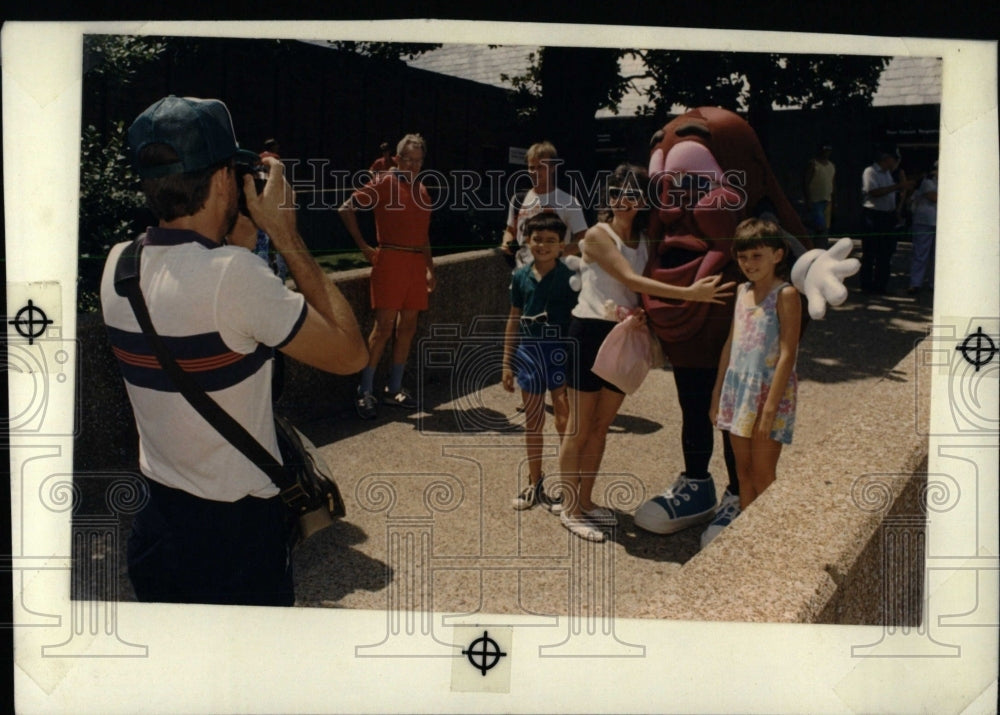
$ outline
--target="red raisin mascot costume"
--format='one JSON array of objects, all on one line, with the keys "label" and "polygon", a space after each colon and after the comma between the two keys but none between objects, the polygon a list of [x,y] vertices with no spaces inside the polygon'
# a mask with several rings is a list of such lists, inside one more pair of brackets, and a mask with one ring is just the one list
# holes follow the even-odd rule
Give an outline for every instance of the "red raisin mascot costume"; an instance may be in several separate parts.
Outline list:
[{"label": "red raisin mascot costume", "polygon": [[[741,274],[730,250],[736,225],[745,218],[768,214],[792,237],[792,259],[811,247],[805,228],[777,182],[754,131],[738,114],[719,108],[705,107],[692,110],[674,119],[653,137],[649,170],[651,182],[651,218],[649,231],[653,246],[646,275],[672,285],[689,285],[698,278],[721,273],[723,282],[741,280]],[[723,433],[729,488],[717,511],[715,487],[708,469],[715,435],[709,417],[710,402],[721,352],[733,318],[733,298],[724,305],[671,301],[642,295],[644,309],[672,367],[683,419],[682,442],[685,470],[668,490],[641,505],[634,516],[637,527],[665,535],[716,518],[702,539],[703,546],[738,513],[738,484],[728,433]],[[832,285],[830,303],[835,304],[847,297],[842,285]],[[852,266],[832,268],[833,273],[849,274]],[[808,262],[815,262],[817,251],[808,251]],[[813,317],[821,317],[822,310],[809,310]]]}]

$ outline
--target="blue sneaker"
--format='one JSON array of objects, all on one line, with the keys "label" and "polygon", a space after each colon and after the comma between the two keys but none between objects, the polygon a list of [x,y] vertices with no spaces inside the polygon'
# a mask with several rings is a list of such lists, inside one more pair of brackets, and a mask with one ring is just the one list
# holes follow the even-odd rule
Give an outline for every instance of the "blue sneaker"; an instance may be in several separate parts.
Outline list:
[{"label": "blue sneaker", "polygon": [[714,483],[711,477],[703,479],[689,479],[685,473],[681,473],[673,485],[663,493],[642,504],[634,515],[635,524],[645,530],[658,534],[671,534],[686,528],[712,519],[715,512],[716,499]]},{"label": "blue sneaker", "polygon": [[732,493],[727,489],[723,496],[721,501],[717,508],[715,516],[708,528],[703,533],[701,537],[701,549],[706,548],[709,543],[741,513],[740,506],[739,496]]}]

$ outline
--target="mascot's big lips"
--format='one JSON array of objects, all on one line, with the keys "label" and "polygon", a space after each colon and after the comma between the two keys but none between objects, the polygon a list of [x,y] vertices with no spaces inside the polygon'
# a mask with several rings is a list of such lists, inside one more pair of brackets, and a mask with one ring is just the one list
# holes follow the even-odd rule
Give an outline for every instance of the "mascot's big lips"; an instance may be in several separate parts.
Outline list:
[{"label": "mascot's big lips", "polygon": [[[726,174],[706,146],[695,140],[677,142],[665,155],[659,147],[651,155],[649,173],[655,187],[653,200],[655,235],[662,236],[648,274],[654,279],[673,285],[689,285],[701,278],[722,272],[731,261],[731,237],[739,220],[744,217],[746,200],[738,174]],[[651,320],[655,328],[667,333],[675,340],[686,340],[702,328],[710,304],[675,301],[647,296],[647,310],[653,309]]]},{"label": "mascot's big lips", "polygon": [[[739,222],[765,209],[774,213],[785,230],[796,236],[804,236],[805,229],[774,177],[755,132],[741,117],[730,111],[712,106],[691,110],[668,123],[652,137],[649,168],[652,202],[649,232],[654,248],[645,275],[672,285],[689,286],[697,279],[721,273],[723,282],[740,279],[739,270],[731,256],[732,237]],[[724,305],[664,300],[643,294],[642,299],[650,323],[672,365],[687,367],[716,367],[732,318],[732,299]]]}]

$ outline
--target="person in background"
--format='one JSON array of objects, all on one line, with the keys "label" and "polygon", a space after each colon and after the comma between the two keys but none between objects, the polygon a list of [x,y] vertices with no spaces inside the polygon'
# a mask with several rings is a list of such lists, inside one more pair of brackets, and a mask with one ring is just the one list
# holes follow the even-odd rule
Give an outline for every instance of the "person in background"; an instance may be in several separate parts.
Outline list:
[{"label": "person in background", "polygon": [[382,142],[379,147],[380,152],[380,156],[374,160],[369,169],[373,179],[377,179],[379,174],[389,171],[396,166],[396,161],[393,156],[391,147],[388,142]]},{"label": "person in background", "polygon": [[912,255],[908,293],[915,294],[919,292],[926,278],[929,286],[933,288],[934,259],[935,253],[937,201],[938,194],[937,177],[938,162],[935,160],[931,169],[923,179],[911,197],[912,217]]},{"label": "person in background", "polygon": [[890,263],[896,247],[896,213],[897,193],[912,186],[912,182],[896,181],[892,174],[898,164],[897,154],[886,149],[876,151],[875,162],[864,169],[862,176],[862,191],[865,232],[862,238],[862,252],[860,276],[862,290],[867,293],[886,294],[890,276]]},{"label": "person in background", "polygon": [[532,182],[532,187],[526,194],[513,197],[508,211],[507,222],[500,249],[508,256],[514,256],[515,270],[532,261],[532,253],[525,239],[524,227],[527,220],[544,211],[554,212],[566,225],[567,229],[564,239],[564,255],[578,255],[577,244],[588,228],[580,204],[574,197],[556,186],[556,173],[559,162],[556,149],[548,140],[531,145],[526,154],[527,170]]},{"label": "person in background", "polygon": [[[339,208],[339,216],[358,247],[372,266],[370,281],[371,305],[375,313],[375,322],[368,339],[369,358],[367,366],[362,370],[355,404],[358,415],[364,420],[377,417],[377,404],[374,394],[374,374],[389,340],[394,336],[390,377],[382,395],[382,404],[409,410],[416,409],[416,401],[402,385],[407,358],[416,332],[419,312],[427,310],[436,282],[429,238],[431,203],[428,191],[418,178],[426,153],[426,141],[418,134],[407,134],[398,143],[394,166],[355,191]],[[373,210],[378,248],[374,247],[363,238],[355,213],[359,210]]]},{"label": "person in background", "polygon": [[807,164],[804,175],[803,188],[809,219],[815,231],[814,247],[825,248],[830,229],[834,199],[834,184],[836,168],[831,159],[833,147],[829,144],[822,144],[813,158]]}]

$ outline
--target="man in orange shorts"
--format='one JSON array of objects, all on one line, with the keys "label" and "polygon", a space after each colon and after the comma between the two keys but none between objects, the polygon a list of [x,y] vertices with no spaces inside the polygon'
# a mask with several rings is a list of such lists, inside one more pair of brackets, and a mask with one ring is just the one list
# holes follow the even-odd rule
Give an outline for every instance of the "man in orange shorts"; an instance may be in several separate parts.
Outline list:
[{"label": "man in orange shorts", "polygon": [[[377,414],[373,385],[375,369],[395,328],[391,373],[382,397],[383,404],[414,410],[417,402],[402,386],[405,364],[416,331],[418,314],[428,308],[428,294],[434,290],[435,280],[429,238],[431,200],[425,186],[417,180],[426,153],[426,143],[419,134],[406,134],[397,145],[396,166],[378,175],[369,183],[354,192],[339,208],[339,215],[358,247],[373,267],[370,282],[371,304],[375,314],[375,324],[368,338],[369,362],[362,372],[355,405],[361,419],[373,419]],[[378,248],[373,248],[362,236],[355,214],[357,210],[374,210]]]}]

